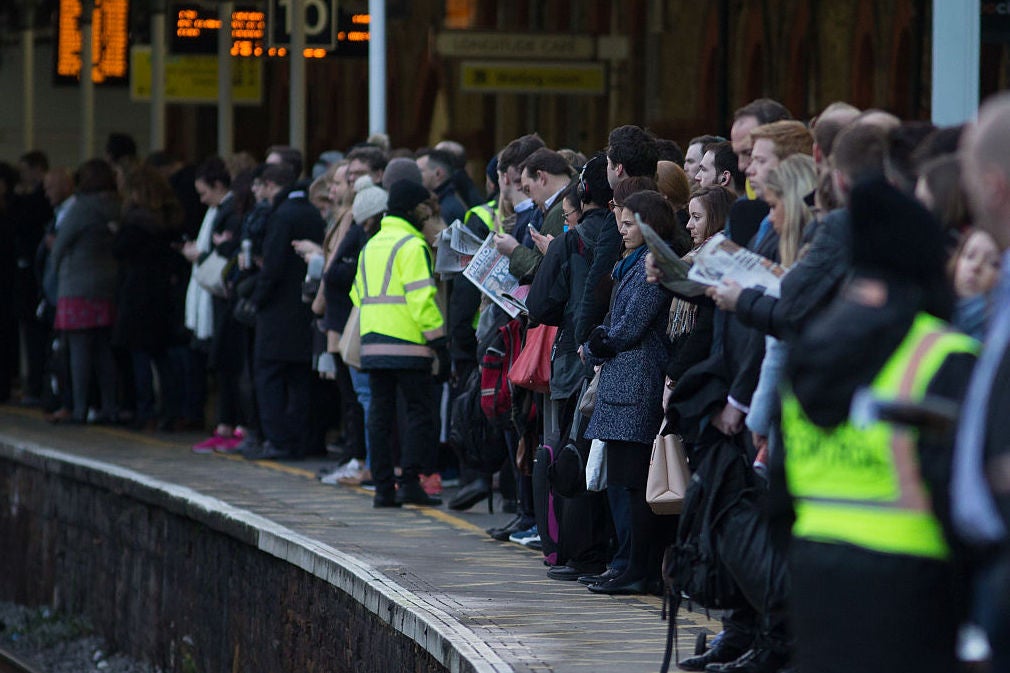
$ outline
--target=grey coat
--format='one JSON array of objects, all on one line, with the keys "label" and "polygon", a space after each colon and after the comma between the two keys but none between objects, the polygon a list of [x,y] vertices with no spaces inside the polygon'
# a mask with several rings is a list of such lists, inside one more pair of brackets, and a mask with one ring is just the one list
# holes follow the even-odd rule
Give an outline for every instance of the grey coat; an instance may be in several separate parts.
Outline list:
[{"label": "grey coat", "polygon": [[114,300],[116,295],[118,265],[112,251],[114,236],[110,224],[118,220],[120,215],[120,205],[115,195],[111,193],[79,194],[61,222],[51,253],[53,268],[57,269],[58,285],[58,298],[77,298]]},{"label": "grey coat", "polygon": [[586,438],[651,444],[658,433],[663,416],[662,400],[665,370],[672,348],[665,332],[672,295],[660,285],[647,283],[645,276],[645,260],[644,255],[619,283],[611,303],[611,311],[604,320],[605,342],[618,353],[610,359],[600,359],[590,352],[588,343],[584,346],[594,364],[603,362],[595,407],[585,434]]}]

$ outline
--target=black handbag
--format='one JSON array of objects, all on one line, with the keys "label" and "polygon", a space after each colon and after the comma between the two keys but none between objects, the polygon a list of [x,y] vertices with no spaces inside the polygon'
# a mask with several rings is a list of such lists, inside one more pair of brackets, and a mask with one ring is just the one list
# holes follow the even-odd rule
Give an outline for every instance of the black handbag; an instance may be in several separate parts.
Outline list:
[{"label": "black handbag", "polygon": [[239,323],[248,327],[255,327],[257,310],[258,308],[254,302],[248,298],[240,298],[237,302],[233,310],[233,317]]},{"label": "black handbag", "polygon": [[[568,441],[557,453],[552,464],[548,467],[548,477],[555,491],[562,496],[572,498],[579,496],[587,492],[586,485],[586,462],[589,451],[588,441],[580,437],[580,429],[582,414],[576,412],[572,420]],[[584,381],[582,388],[582,397],[586,395],[587,385]]]}]

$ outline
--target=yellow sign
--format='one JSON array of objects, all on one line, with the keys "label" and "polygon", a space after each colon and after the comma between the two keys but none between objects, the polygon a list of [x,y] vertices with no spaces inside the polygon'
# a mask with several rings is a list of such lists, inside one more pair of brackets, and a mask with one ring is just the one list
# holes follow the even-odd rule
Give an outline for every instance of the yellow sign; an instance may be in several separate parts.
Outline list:
[{"label": "yellow sign", "polygon": [[[112,79],[124,80],[127,74],[127,60],[129,0],[95,0],[91,21],[92,41],[91,68],[92,80],[97,84]],[[57,51],[56,68],[58,78],[79,79],[81,72],[81,60],[82,37],[79,23],[82,10],[81,0],[60,0],[57,34]]]},{"label": "yellow sign", "polygon": [[436,51],[443,56],[470,58],[509,58],[533,60],[542,59],[563,59],[582,60],[594,58],[595,44],[593,37],[583,35],[536,33],[514,33],[466,31],[443,31],[436,35]]},{"label": "yellow sign", "polygon": [[[213,55],[166,55],[165,90],[166,103],[215,103],[218,99],[218,78],[217,57]],[[232,95],[234,104],[260,105],[262,101],[262,59],[234,58],[232,62]],[[132,100],[149,100],[151,96],[151,47],[136,46],[131,49],[130,68],[130,87]]]},{"label": "yellow sign", "polygon": [[547,63],[531,64],[523,62],[489,62],[465,61],[460,65],[461,87],[464,91],[478,92],[529,93],[604,94],[606,81],[604,65],[599,63]]}]

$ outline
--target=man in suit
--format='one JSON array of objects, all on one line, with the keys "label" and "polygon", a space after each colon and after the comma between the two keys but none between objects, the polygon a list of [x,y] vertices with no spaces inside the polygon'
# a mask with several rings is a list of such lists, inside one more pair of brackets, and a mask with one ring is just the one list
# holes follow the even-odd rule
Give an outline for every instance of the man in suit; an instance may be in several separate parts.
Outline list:
[{"label": "man in suit", "polygon": [[301,299],[301,285],[306,273],[306,263],[290,244],[295,240],[310,240],[321,244],[325,225],[318,211],[309,201],[304,183],[294,183],[295,177],[292,167],[284,163],[267,165],[261,177],[266,195],[275,205],[266,222],[262,269],[258,275],[252,301],[257,306],[254,357],[255,386],[261,423],[265,441],[259,448],[244,455],[251,459],[299,458],[305,454],[308,444],[312,350],[311,311]]},{"label": "man in suit", "polygon": [[1010,672],[1010,474],[1010,426],[1007,422],[1006,409],[1010,408],[1010,94],[1003,93],[987,101],[980,110],[977,123],[969,128],[962,141],[963,185],[978,224],[992,235],[1003,252],[1000,282],[996,289],[982,354],[973,373],[961,416],[956,445],[952,483],[952,517],[955,529],[977,554],[977,577],[974,615],[987,631],[992,649],[992,671]]},{"label": "man in suit", "polygon": [[[532,200],[543,215],[539,229],[531,226],[530,233],[536,245],[539,238],[543,242],[544,250],[549,239],[558,236],[564,232],[564,222],[561,193],[572,183],[572,168],[561,154],[546,148],[541,148],[532,153],[519,165],[521,191]],[[521,279],[534,273],[544,255],[537,245],[531,250],[512,239],[510,248],[507,252],[500,244],[497,249],[510,257],[510,272],[517,278]]]}]

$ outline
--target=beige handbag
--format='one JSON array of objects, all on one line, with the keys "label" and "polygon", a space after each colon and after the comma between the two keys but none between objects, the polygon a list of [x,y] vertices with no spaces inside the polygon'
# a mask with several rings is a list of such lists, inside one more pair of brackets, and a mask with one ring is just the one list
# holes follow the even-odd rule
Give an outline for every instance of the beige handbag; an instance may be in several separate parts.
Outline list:
[{"label": "beige handbag", "polygon": [[691,476],[687,463],[682,441],[679,436],[672,434],[665,435],[659,434],[654,441],[646,488],[646,500],[656,515],[672,515],[680,513]]},{"label": "beige handbag", "polygon": [[230,260],[213,250],[204,260],[197,265],[193,271],[193,277],[198,284],[214,296],[223,297],[227,296],[227,290],[224,278],[224,274]]},{"label": "beige handbag", "polygon": [[352,308],[339,341],[338,350],[342,359],[346,364],[360,369],[361,365],[361,359],[360,352],[361,348],[360,327],[360,310],[357,305]]},{"label": "beige handbag", "polygon": [[600,375],[601,369],[598,369],[590,381],[582,395],[578,403],[578,411],[583,415],[587,417],[591,417],[595,408],[596,397],[600,379]]}]

